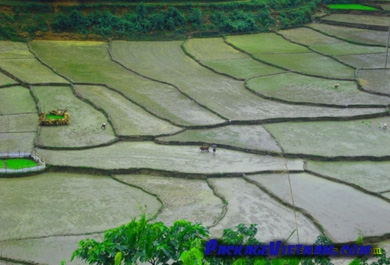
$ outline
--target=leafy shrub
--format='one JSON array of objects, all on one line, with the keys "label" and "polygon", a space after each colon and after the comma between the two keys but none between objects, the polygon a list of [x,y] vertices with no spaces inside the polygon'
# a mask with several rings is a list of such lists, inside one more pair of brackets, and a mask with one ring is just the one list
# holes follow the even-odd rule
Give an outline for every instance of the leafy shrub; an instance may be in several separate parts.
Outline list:
[{"label": "leafy shrub", "polygon": [[256,17],[253,13],[246,13],[242,11],[236,10],[228,16],[222,12],[218,12],[212,15],[211,18],[212,23],[218,27],[221,32],[227,33],[248,32],[257,30]]},{"label": "leafy shrub", "polygon": [[[204,256],[205,243],[210,239],[209,230],[200,224],[196,224],[183,220],[176,221],[172,226],[167,226],[161,222],[149,224],[144,214],[139,221],[133,220],[128,224],[105,231],[103,242],[97,242],[92,239],[81,240],[78,247],[70,259],[79,258],[91,264],[101,265],[106,264],[137,264],[141,262],[147,262],[154,265],[163,264],[168,264],[199,265],[298,265],[333,265],[328,255],[304,256],[289,256],[272,258],[268,257],[246,256],[232,256],[226,257],[210,255]],[[256,237],[258,230],[255,224],[248,226],[240,224],[233,229],[224,229],[223,235],[217,242],[222,245],[264,245]],[[390,265],[390,258],[386,258],[386,253],[383,249],[381,254],[377,255],[377,261],[372,262],[371,265]],[[332,245],[332,242],[322,233],[313,245]],[[361,256],[353,260],[349,265],[368,265],[366,257]],[[363,244],[363,238],[357,240],[357,244]]]},{"label": "leafy shrub", "polygon": [[281,22],[281,28],[283,29],[290,28],[296,26],[302,26],[303,24],[311,22],[311,11],[309,7],[305,7],[305,8],[298,9],[290,11],[284,11],[280,12],[279,19]]}]

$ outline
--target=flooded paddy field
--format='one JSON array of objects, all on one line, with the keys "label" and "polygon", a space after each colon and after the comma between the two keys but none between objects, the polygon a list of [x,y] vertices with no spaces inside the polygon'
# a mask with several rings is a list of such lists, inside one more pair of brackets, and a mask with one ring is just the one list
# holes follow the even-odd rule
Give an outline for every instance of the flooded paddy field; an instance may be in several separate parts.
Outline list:
[{"label": "flooded paddy field", "polygon": [[[48,165],[43,173],[19,176],[1,175],[0,182],[0,264],[59,264],[63,260],[69,260],[79,241],[88,238],[101,240],[104,231],[129,222],[145,213],[152,222],[161,221],[169,225],[179,219],[202,223],[209,228],[212,236],[219,237],[223,230],[241,224],[258,224],[260,241],[285,240],[294,231],[288,242],[312,244],[322,232],[336,243],[352,242],[360,235],[389,250],[390,214],[390,133],[388,72],[383,70],[384,54],[383,37],[371,42],[364,33],[376,36],[377,32],[322,24],[311,24],[309,28],[218,38],[163,42],[126,42],[34,41],[28,45],[23,43],[0,42],[0,154],[36,151]],[[68,126],[38,126],[39,113],[56,109],[68,109],[71,118]],[[328,16],[330,20],[352,23],[356,18],[346,14]],[[367,22],[388,26],[388,19],[381,21],[367,16]],[[201,152],[200,146],[209,146],[209,152]],[[337,259],[334,264],[345,264],[349,261]],[[211,147],[214,142],[218,146],[214,153]],[[78,260],[67,264],[85,264]]]}]

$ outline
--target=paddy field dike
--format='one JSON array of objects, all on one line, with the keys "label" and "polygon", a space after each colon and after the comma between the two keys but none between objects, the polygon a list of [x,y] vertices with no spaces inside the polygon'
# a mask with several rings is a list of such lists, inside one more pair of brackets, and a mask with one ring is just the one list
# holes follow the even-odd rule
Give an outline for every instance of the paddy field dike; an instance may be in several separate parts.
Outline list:
[{"label": "paddy field dike", "polygon": [[[69,260],[79,241],[86,238],[101,239],[105,230],[127,223],[144,212],[152,221],[162,221],[169,225],[179,218],[201,223],[210,228],[212,236],[219,237],[225,228],[232,228],[239,224],[257,224],[259,240],[265,242],[290,237],[288,243],[312,244],[322,232],[335,243],[351,243],[361,234],[366,241],[390,251],[390,90],[389,86],[390,72],[385,64],[387,34],[386,30],[370,29],[371,23],[388,26],[388,17],[371,19],[360,14],[359,19],[350,14],[333,14],[322,19],[333,23],[313,23],[300,28],[263,33],[206,38],[189,38],[184,41],[64,41],[34,40],[28,43],[0,41],[0,153],[36,151],[46,162],[46,170],[37,174],[21,175],[0,175],[0,264],[59,264],[63,260]],[[71,124],[62,126],[38,126],[38,114],[59,108],[68,110]],[[199,146],[217,144],[216,152],[201,152]],[[351,259],[336,259],[336,264],[347,264]],[[369,25],[365,28],[351,27],[356,22]],[[67,264],[86,264],[76,260]],[[6,166],[0,159],[0,168]]]}]

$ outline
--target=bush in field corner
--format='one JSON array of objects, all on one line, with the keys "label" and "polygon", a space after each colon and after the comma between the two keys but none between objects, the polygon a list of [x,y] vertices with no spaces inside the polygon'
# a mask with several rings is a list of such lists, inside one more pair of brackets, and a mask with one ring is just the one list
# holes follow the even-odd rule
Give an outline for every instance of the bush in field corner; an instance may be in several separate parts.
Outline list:
[{"label": "bush in field corner", "polygon": [[[327,255],[311,256],[291,256],[270,258],[263,256],[256,257],[235,255],[226,257],[213,255],[204,255],[206,244],[209,240],[209,230],[201,224],[195,224],[185,220],[176,221],[172,226],[166,226],[163,222],[149,223],[143,214],[138,221],[134,218],[130,223],[106,231],[102,242],[98,242],[92,239],[81,240],[78,249],[74,251],[71,260],[78,258],[91,264],[102,265],[113,264],[117,265],[126,264],[137,264],[141,262],[147,262],[154,265],[161,264],[168,264],[199,265],[203,264],[212,265],[332,265],[331,259]],[[233,229],[225,229],[222,237],[217,242],[221,245],[265,245],[255,238],[258,231],[255,224],[248,226],[240,224]],[[390,265],[390,258],[386,258],[386,252],[382,249],[381,254],[376,255],[378,259],[370,265]],[[349,265],[368,265],[366,256],[358,256],[351,261]],[[332,245],[331,241],[324,235],[320,235],[314,245]],[[356,244],[361,245],[363,241],[361,236]],[[64,260],[62,264],[67,264]]]}]

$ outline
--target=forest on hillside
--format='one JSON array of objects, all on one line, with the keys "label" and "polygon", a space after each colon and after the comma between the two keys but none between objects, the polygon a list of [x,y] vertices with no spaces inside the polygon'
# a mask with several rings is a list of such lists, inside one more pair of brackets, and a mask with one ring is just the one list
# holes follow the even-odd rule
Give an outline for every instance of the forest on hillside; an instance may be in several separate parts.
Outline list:
[{"label": "forest on hillside", "polygon": [[82,1],[78,4],[57,4],[50,1],[30,2],[14,2],[8,5],[1,5],[0,12],[0,40],[27,41],[36,38],[49,38],[54,35],[65,33],[73,34],[78,39],[98,38],[105,39],[113,38],[118,39],[182,39],[190,35],[198,37],[207,36],[215,36],[228,33],[247,33],[262,32],[279,28],[283,29],[302,25],[311,21],[311,16],[320,3],[320,0],[272,0],[260,1],[256,0],[246,2],[240,1],[219,3],[218,1],[206,3],[192,1],[170,2],[166,0],[158,3],[132,3],[136,1],[121,2],[115,1],[109,4],[96,2],[90,3]]}]

